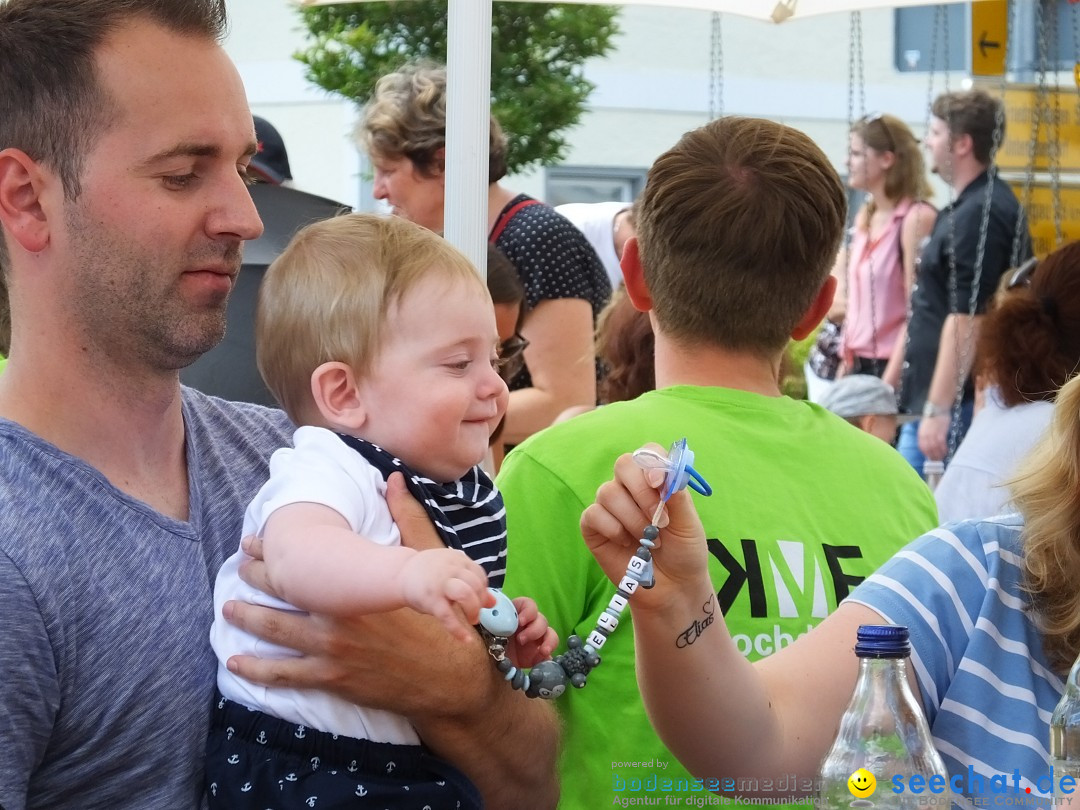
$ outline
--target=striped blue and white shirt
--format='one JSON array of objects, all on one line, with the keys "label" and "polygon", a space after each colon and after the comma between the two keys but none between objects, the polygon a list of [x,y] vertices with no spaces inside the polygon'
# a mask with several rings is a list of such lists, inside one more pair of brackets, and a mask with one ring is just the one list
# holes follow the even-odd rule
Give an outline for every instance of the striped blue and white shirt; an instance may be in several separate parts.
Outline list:
[{"label": "striped blue and white shirt", "polygon": [[[1031,797],[1046,797],[1050,792],[1048,743],[1050,718],[1063,690],[1063,679],[1052,671],[1042,649],[1041,635],[1030,614],[1030,597],[1021,589],[1022,517],[1012,515],[981,521],[968,521],[936,529],[908,545],[854,591],[849,598],[878,612],[888,621],[910,627],[912,650],[911,661],[921,690],[924,708],[937,747],[951,775],[962,775],[965,792],[982,797],[999,792],[991,786],[990,778],[1004,774],[1009,791],[1014,793],[1014,773],[1018,773],[1019,792]],[[983,776],[984,790],[968,790],[971,774]]]}]

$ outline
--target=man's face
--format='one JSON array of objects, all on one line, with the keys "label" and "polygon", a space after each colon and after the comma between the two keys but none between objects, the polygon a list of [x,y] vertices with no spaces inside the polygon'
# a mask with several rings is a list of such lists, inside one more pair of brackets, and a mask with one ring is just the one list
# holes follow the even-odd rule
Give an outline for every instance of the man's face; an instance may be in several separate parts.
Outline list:
[{"label": "man's face", "polygon": [[938,174],[947,182],[951,182],[952,170],[952,139],[947,123],[942,119],[932,115],[924,141],[928,156],[931,171]]},{"label": "man's face", "polygon": [[242,241],[259,237],[263,228],[245,185],[244,174],[254,148],[253,125],[240,77],[224,52],[212,42],[168,32],[154,24],[142,21],[121,27],[104,41],[96,57],[99,83],[116,109],[112,123],[96,140],[85,160],[80,197],[64,204],[63,223],[57,225],[50,239],[61,261],[59,301],[76,332],[94,352],[156,371],[180,369],[214,346],[224,334],[226,302],[240,267]]}]

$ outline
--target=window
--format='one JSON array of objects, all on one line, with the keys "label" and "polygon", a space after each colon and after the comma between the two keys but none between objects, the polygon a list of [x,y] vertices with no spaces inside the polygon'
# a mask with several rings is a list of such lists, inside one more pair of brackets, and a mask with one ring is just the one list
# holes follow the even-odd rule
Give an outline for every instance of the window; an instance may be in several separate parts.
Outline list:
[{"label": "window", "polygon": [[[937,72],[966,70],[968,66],[967,43],[969,32],[967,5],[954,3],[942,5],[903,8],[895,10],[895,66],[899,72]],[[940,15],[940,9],[944,9],[944,19]]]},{"label": "window", "polygon": [[559,166],[546,169],[546,181],[545,202],[552,206],[570,203],[590,203],[612,201],[632,202],[644,186],[646,169],[625,167],[605,167]]},{"label": "window", "polygon": [[[969,4],[955,3],[942,5],[895,9],[894,64],[900,72],[967,71],[971,36]],[[1035,2],[1024,2],[1015,8],[1010,3],[1009,24],[1021,29],[1010,33],[1008,60],[1010,71],[1032,71],[1038,68],[1038,33],[1035,21]],[[1056,61],[1056,69],[1071,71],[1080,57],[1076,50],[1074,26],[1080,26],[1080,7],[1068,0],[1055,0],[1044,4],[1044,14],[1057,14],[1056,42],[1049,42],[1051,69]],[[944,10],[944,20],[940,15],[939,8]]]}]

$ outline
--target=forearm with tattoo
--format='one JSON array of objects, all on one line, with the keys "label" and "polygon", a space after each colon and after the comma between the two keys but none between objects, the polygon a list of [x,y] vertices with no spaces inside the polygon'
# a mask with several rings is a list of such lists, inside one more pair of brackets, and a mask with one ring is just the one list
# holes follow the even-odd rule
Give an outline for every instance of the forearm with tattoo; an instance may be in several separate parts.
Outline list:
[{"label": "forearm with tattoo", "polygon": [[685,648],[696,642],[704,631],[714,622],[717,604],[715,595],[710,593],[709,597],[702,607],[703,618],[694,618],[690,626],[676,637],[675,644],[677,648]]}]

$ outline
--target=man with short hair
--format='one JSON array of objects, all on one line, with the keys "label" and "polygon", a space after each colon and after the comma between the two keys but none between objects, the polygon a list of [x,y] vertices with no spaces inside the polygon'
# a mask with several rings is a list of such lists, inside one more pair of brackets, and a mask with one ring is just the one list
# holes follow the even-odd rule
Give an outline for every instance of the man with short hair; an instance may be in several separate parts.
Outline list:
[{"label": "man with short hair", "polygon": [[[242,244],[263,231],[244,178],[257,144],[241,78],[219,43],[226,21],[224,0],[7,0],[0,10],[0,258],[11,301],[11,355],[0,381],[0,699],[0,805],[9,810],[31,807],[193,810],[203,804],[203,756],[217,667],[209,641],[214,575],[235,546],[244,507],[266,478],[269,454],[289,441],[292,427],[281,412],[214,399],[180,385],[177,371],[221,340],[227,300],[239,268]],[[235,659],[229,664],[240,676],[262,683],[331,690],[348,700],[406,714],[430,748],[466,772],[494,806],[554,805],[554,723],[542,706],[509,689],[479,644],[463,646],[419,613],[401,612],[346,622],[240,604],[225,607],[226,617],[267,641],[299,651],[288,660]],[[446,701],[446,681],[434,672],[454,673],[455,700]]]},{"label": "man with short hair", "polygon": [[971,418],[974,393],[969,376],[982,316],[1003,272],[1010,266],[1016,246],[1020,262],[1032,254],[1027,222],[1013,192],[992,167],[993,150],[1004,134],[1005,119],[1001,101],[978,89],[941,94],[934,101],[925,142],[932,170],[947,182],[957,197],[939,213],[925,247],[920,254],[912,296],[906,353],[899,392],[901,411],[922,417],[901,427],[897,448],[922,475],[926,459],[941,461],[949,454],[951,425],[956,413],[958,390],[960,419],[952,449],[962,439]]},{"label": "man with short hair", "polygon": [[[694,467],[712,484],[714,495],[695,499],[709,538],[710,571],[726,621],[744,654],[752,661],[785,646],[816,624],[901,545],[937,523],[934,503],[926,487],[890,447],[847,426],[817,406],[782,396],[776,379],[787,341],[808,336],[829,308],[836,282],[828,275],[845,225],[846,194],[837,174],[822,151],[802,132],[770,121],[731,116],[692,131],[653,164],[637,209],[638,236],[627,241],[622,263],[628,293],[636,308],[649,312],[655,334],[656,391],[583,414],[544,431],[518,446],[507,458],[497,480],[506,500],[510,559],[506,591],[534,597],[561,637],[590,634],[615,591],[580,539],[579,519],[619,456],[651,441],[667,445],[685,436],[696,455]],[[692,780],[651,730],[635,682],[633,632],[627,611],[599,652],[602,659],[582,691],[571,690],[557,704],[564,717],[561,769],[563,810],[593,810],[621,798],[671,796],[682,806],[710,791],[737,795],[746,788]],[[775,798],[781,800],[797,788],[777,785]],[[687,644],[696,632],[688,619]]]}]

